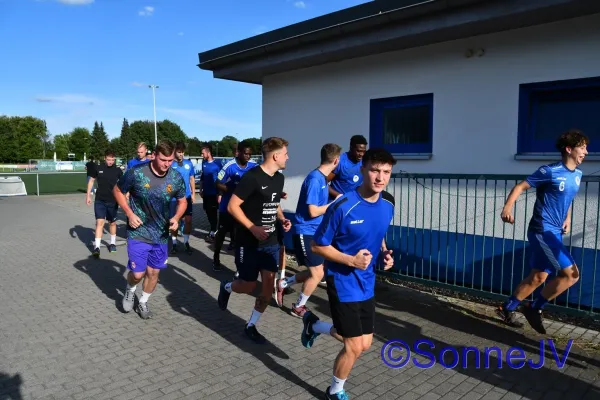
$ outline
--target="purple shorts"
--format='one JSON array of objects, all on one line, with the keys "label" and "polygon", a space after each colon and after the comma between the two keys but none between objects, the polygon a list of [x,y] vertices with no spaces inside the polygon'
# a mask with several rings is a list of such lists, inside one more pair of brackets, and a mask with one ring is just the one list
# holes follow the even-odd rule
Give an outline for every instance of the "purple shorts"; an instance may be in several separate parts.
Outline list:
[{"label": "purple shorts", "polygon": [[149,267],[156,269],[163,269],[167,267],[168,255],[168,244],[151,244],[138,241],[131,239],[127,239],[127,248],[129,260],[127,268],[133,272],[144,272]]}]

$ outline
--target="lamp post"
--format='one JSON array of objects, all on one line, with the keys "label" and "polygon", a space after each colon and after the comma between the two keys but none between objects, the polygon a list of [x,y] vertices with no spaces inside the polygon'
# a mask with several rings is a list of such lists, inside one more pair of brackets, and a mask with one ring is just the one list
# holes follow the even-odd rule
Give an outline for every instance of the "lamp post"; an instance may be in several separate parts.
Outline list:
[{"label": "lamp post", "polygon": [[152,90],[153,96],[153,100],[154,120],[155,140],[155,147],[157,144],[157,128],[156,109],[155,90],[156,89],[160,88],[159,87],[158,85],[148,85]]}]

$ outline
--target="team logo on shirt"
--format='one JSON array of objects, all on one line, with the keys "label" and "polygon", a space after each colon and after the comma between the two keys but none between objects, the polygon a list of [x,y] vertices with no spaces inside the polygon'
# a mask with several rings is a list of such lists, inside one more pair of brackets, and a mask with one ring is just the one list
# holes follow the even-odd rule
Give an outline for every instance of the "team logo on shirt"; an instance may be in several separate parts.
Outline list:
[{"label": "team logo on shirt", "polygon": [[579,186],[580,184],[580,177],[578,176],[576,176],[575,179],[576,184]]},{"label": "team logo on shirt", "polygon": [[169,183],[166,187],[166,189],[167,193],[171,193],[172,191],[172,185],[170,184]]},{"label": "team logo on shirt", "polygon": [[149,189],[150,187],[149,183],[145,183],[147,184],[144,184],[144,188]]},{"label": "team logo on shirt", "polygon": [[189,165],[187,163],[185,166],[185,169],[189,169]]},{"label": "team logo on shirt", "polygon": [[359,179],[358,175],[354,175],[353,178],[353,182],[357,182]]}]

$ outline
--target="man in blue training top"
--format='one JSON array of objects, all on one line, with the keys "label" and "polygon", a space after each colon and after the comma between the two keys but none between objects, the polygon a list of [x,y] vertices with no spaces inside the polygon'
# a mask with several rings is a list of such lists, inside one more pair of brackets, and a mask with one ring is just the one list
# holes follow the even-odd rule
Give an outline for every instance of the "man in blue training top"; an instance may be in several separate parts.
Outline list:
[{"label": "man in blue training top", "polygon": [[356,135],[351,137],[349,151],[341,155],[339,163],[332,173],[329,174],[328,179],[331,183],[329,188],[330,200],[337,198],[340,194],[344,194],[352,191],[359,187],[362,182],[362,176],[361,171],[362,159],[365,153],[367,146],[367,141],[365,137],[361,135]]},{"label": "man in blue training top", "polygon": [[518,184],[511,190],[501,214],[501,220],[514,225],[513,206],[522,192],[531,188],[536,188],[536,200],[532,217],[529,224],[527,235],[531,252],[530,261],[531,272],[517,287],[510,298],[497,309],[497,313],[507,324],[517,327],[523,327],[515,318],[515,311],[522,300],[531,295],[547,278],[550,273],[556,272],[557,276],[544,287],[536,299],[523,308],[523,313],[532,328],[542,334],[546,333],[542,319],[542,310],[545,305],[577,282],[579,278],[579,271],[572,256],[562,242],[562,235],[569,231],[571,222],[572,203],[579,189],[583,171],[577,168],[583,161],[587,153],[588,138],[579,130],[568,130],[557,139],[556,146],[562,156],[562,161],[542,166],[522,182]]},{"label": "man in blue training top", "polygon": [[[192,223],[193,205],[195,201],[195,171],[193,163],[188,159],[183,159],[186,147],[183,142],[178,142],[175,147],[175,159],[172,164],[172,168],[179,172],[184,180],[186,189],[187,208],[184,214],[183,227],[183,233],[184,245],[187,255],[192,253],[189,243],[189,238],[192,228]],[[172,245],[171,254],[177,254],[177,231],[172,232]],[[177,209],[177,199],[171,198],[170,215],[172,218],[175,214]]]},{"label": "man in blue training top", "polygon": [[[162,141],[155,147],[153,160],[133,167],[126,172],[114,187],[113,192],[115,199],[127,217],[127,246],[129,261],[127,265],[129,272],[127,276],[127,284],[122,302],[123,311],[130,312],[134,306],[137,284],[144,280],[142,293],[136,310],[143,319],[151,318],[152,314],[147,303],[157,284],[160,270],[166,268],[168,263],[168,247],[169,231],[176,231],[180,220],[187,207],[185,183],[181,175],[170,167],[174,159],[174,145],[168,141]],[[169,218],[171,198],[176,198],[178,205],[176,215]],[[124,193],[131,193],[128,202]]]},{"label": "man in blue training top", "polygon": [[223,166],[221,160],[215,160],[212,155],[212,146],[208,143],[204,143],[201,150],[203,159],[202,164],[202,170],[200,178],[200,195],[203,200],[203,209],[204,209],[210,224],[210,230],[205,239],[209,242],[213,241],[217,230],[218,216],[218,210],[220,199],[216,184],[217,177]]},{"label": "man in blue training top", "polygon": [[136,147],[137,151],[137,157],[132,159],[128,161],[127,166],[127,170],[139,164],[145,163],[150,161],[147,156],[147,145],[143,142],[139,142]]},{"label": "man in blue training top", "polygon": [[215,237],[213,263],[213,269],[216,271],[221,271],[220,254],[226,233],[229,232],[231,240],[230,247],[233,248],[233,243],[235,239],[235,221],[228,211],[228,205],[233,193],[244,174],[251,169],[257,166],[258,164],[250,160],[252,150],[249,142],[244,140],[238,144],[238,149],[236,157],[224,165],[217,177],[216,185],[222,196],[219,206],[219,226]]},{"label": "man in blue training top", "polygon": [[302,345],[310,348],[317,336],[322,333],[328,334],[343,342],[344,346],[335,361],[331,386],[325,392],[326,399],[349,399],[342,387],[360,354],[369,349],[372,343],[374,328],[375,306],[375,265],[382,261],[386,271],[393,266],[392,251],[386,248],[385,237],[393,217],[395,202],[393,196],[384,190],[388,183],[396,161],[390,153],[383,149],[370,149],[365,153],[361,170],[363,181],[357,189],[341,196],[329,207],[322,222],[317,229],[313,237],[312,251],[325,259],[327,289],[333,324],[321,321],[311,312],[305,313],[303,318],[304,326],[301,336]]},{"label": "man in blue training top", "polygon": [[296,210],[293,236],[292,236],[294,251],[298,265],[304,265],[307,269],[293,276],[278,280],[277,285],[277,304],[282,307],[285,288],[296,283],[304,283],[296,304],[292,304],[291,315],[301,318],[309,311],[306,305],[307,301],[324,277],[324,258],[312,252],[311,247],[312,239],[328,208],[333,203],[329,202],[329,192],[326,178],[337,166],[340,159],[341,149],[339,145],[330,143],[323,146],[321,150],[321,159],[320,166],[309,173],[302,184]]}]

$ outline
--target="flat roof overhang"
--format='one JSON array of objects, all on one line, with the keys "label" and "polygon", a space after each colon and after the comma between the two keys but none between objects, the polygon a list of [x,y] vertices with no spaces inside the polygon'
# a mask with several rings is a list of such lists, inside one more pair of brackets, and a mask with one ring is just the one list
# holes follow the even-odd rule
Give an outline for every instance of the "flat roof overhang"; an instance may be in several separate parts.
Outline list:
[{"label": "flat roof overhang", "polygon": [[199,68],[212,71],[215,78],[260,84],[265,76],[349,59],[458,39],[542,24],[600,13],[600,0],[424,0],[398,0],[394,1],[375,1],[306,21],[211,50],[199,54]]}]

